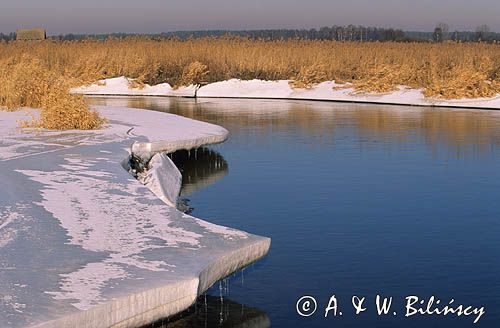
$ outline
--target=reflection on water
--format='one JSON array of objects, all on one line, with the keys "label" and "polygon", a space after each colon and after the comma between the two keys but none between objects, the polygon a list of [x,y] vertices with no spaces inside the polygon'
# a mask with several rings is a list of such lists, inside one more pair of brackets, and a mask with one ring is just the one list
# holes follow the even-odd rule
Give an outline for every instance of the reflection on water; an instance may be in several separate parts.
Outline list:
[{"label": "reflection on water", "polygon": [[226,298],[221,299],[220,297],[205,295],[198,298],[195,305],[191,307],[187,310],[171,318],[162,320],[146,327],[154,328],[195,328],[218,327],[228,328],[235,327],[258,328],[265,328],[270,327],[270,321],[267,315],[258,309],[250,307],[237,303]]},{"label": "reflection on water", "polygon": [[179,150],[169,156],[180,171],[182,175],[182,186],[180,194],[180,200],[179,209],[186,213],[191,213],[193,208],[189,207],[188,202],[189,201],[186,197],[198,190],[208,186],[223,178],[228,172],[228,165],[223,156],[214,150],[204,147],[188,151]]},{"label": "reflection on water", "polygon": [[189,151],[180,150],[170,155],[172,160],[179,169],[182,174],[182,184],[181,195],[186,196],[217,181],[225,176],[228,171],[228,165],[223,156],[214,150],[204,147]]},{"label": "reflection on water", "polygon": [[225,126],[236,132],[249,127],[262,127],[257,132],[263,135],[270,134],[280,130],[287,131],[291,126],[299,132],[320,134],[329,133],[343,127],[351,127],[357,130],[361,139],[388,139],[404,143],[410,138],[417,136],[424,138],[427,145],[434,151],[441,145],[445,145],[450,153],[458,157],[475,156],[489,152],[491,146],[500,144],[500,113],[496,111],[487,111],[433,108],[335,103],[299,101],[223,99],[142,98],[110,98],[89,98],[89,103],[97,105],[122,106],[164,111]]}]

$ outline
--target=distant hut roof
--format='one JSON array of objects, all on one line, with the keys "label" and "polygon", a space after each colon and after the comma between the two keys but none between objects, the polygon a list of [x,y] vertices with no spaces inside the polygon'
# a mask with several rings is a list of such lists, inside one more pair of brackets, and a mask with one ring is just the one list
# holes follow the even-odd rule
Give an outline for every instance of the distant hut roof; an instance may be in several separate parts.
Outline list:
[{"label": "distant hut roof", "polygon": [[46,38],[46,31],[43,29],[18,29],[16,33],[16,39],[19,40],[29,41],[36,40],[45,40]]}]

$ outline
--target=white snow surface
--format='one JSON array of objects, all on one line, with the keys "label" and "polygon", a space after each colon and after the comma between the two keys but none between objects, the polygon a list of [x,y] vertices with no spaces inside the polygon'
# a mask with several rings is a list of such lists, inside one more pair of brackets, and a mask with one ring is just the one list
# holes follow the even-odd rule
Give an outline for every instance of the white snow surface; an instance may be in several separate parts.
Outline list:
[{"label": "white snow surface", "polygon": [[[179,312],[190,306],[198,296],[217,281],[264,256],[270,248],[270,239],[207,222],[182,213],[173,207],[180,189],[180,173],[170,160],[159,152],[193,148],[227,139],[228,131],[221,127],[170,114],[136,109],[100,107],[98,111],[109,120],[104,129],[93,131],[52,131],[19,129],[17,121],[38,114],[33,109],[14,112],[0,112],[0,167],[3,187],[0,193],[0,327],[136,327]],[[152,161],[145,186],[123,169],[133,143]]]},{"label": "white snow surface", "polygon": [[158,153],[153,156],[149,162],[147,171],[139,173],[138,180],[146,186],[158,196],[163,201],[168,205],[175,207],[177,204],[178,197],[182,186],[182,176],[181,174],[172,161],[165,153]]},{"label": "white snow surface", "polygon": [[131,87],[132,80],[122,76],[122,77],[111,78],[102,80],[97,83],[72,89],[72,92],[84,94],[107,95],[136,95],[159,96],[173,96],[190,97],[194,96],[196,88],[195,86],[189,86],[176,89],[173,88],[167,83],[160,84],[152,86],[146,84],[141,88],[135,88]]},{"label": "white snow surface", "polygon": [[288,80],[271,81],[259,80],[244,80],[234,79],[205,85],[197,90],[195,86],[191,86],[174,90],[167,83],[154,86],[147,86],[143,89],[133,89],[129,87],[129,80],[124,77],[102,80],[99,84],[73,89],[73,92],[90,95],[114,95],[159,96],[176,96],[206,98],[253,98],[332,101],[388,104],[401,105],[429,106],[446,107],[500,109],[500,94],[492,98],[460,99],[449,100],[428,98],[424,96],[422,90],[412,89],[402,86],[396,91],[379,94],[361,93],[357,92],[348,84],[337,84],[333,81],[324,82],[307,89],[292,88]]},{"label": "white snow surface", "polygon": [[297,89],[290,86],[289,81],[283,80],[279,81],[243,80],[232,79],[227,81],[213,83],[202,87],[197,91],[197,96],[201,98],[227,97],[228,98],[259,98],[282,99],[307,100],[316,100],[387,104],[404,105],[429,106],[470,108],[487,108],[500,109],[500,94],[493,98],[461,99],[449,100],[426,98],[423,94],[422,90],[412,89],[401,86],[397,91],[380,94],[359,93],[347,84],[337,84],[332,81],[320,83],[309,89]]}]

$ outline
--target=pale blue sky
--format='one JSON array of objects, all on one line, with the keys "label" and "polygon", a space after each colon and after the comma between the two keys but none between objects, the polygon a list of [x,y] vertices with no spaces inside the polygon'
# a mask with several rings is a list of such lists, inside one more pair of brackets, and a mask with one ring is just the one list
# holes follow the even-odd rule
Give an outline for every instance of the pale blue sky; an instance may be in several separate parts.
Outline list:
[{"label": "pale blue sky", "polygon": [[6,33],[20,28],[45,27],[50,34],[69,33],[103,33],[116,32],[155,33],[178,30],[223,29],[307,28],[325,26],[351,24],[370,26],[395,27],[411,30],[432,30],[435,24],[442,21],[448,23],[451,30],[474,30],[477,25],[487,24],[495,31],[500,31],[500,0],[346,0],[342,1],[330,0],[184,0],[83,0],[79,1],[63,0],[2,0],[0,7],[0,32]]}]

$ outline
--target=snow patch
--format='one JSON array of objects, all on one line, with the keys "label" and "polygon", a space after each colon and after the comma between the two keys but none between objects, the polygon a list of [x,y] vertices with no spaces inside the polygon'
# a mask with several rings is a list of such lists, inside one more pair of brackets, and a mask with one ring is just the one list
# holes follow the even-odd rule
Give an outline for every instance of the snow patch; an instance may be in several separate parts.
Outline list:
[{"label": "snow patch", "polygon": [[151,86],[147,84],[144,85],[140,88],[132,88],[133,79],[129,79],[123,76],[119,77],[101,80],[97,83],[86,86],[79,87],[71,89],[71,92],[81,94],[106,95],[136,95],[159,96],[169,96],[190,97],[194,97],[196,90],[196,86],[192,85],[175,89],[170,86],[170,84],[166,83]]},{"label": "snow patch", "polygon": [[323,82],[308,89],[292,88],[288,80],[269,81],[256,79],[252,80],[246,80],[232,79],[205,85],[196,90],[196,86],[191,86],[174,90],[167,84],[161,84],[154,86],[147,85],[144,89],[134,89],[130,87],[130,80],[124,77],[119,77],[100,81],[100,83],[89,86],[72,89],[72,92],[90,95],[119,95],[142,96],[174,96],[208,98],[249,98],[332,101],[387,104],[402,105],[477,108],[500,109],[500,95],[490,98],[462,99],[454,99],[450,100],[425,97],[422,90],[408,88],[402,85],[395,91],[381,94],[365,93],[358,92],[349,84],[339,84],[332,81]]},{"label": "snow patch", "polygon": [[396,91],[380,94],[362,93],[358,92],[347,84],[337,84],[333,81],[329,81],[318,84],[309,89],[296,89],[291,87],[288,80],[274,81],[252,80],[248,81],[235,79],[226,81],[214,83],[202,87],[197,91],[197,96],[201,98],[214,98],[218,97],[231,98],[259,98],[280,99],[303,100],[316,100],[387,104],[402,105],[431,106],[472,108],[489,108],[500,109],[500,95],[492,98],[462,99],[449,100],[426,98],[421,90],[408,88],[404,86],[400,86]]}]

